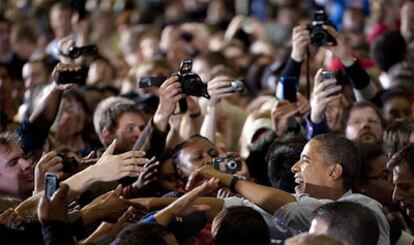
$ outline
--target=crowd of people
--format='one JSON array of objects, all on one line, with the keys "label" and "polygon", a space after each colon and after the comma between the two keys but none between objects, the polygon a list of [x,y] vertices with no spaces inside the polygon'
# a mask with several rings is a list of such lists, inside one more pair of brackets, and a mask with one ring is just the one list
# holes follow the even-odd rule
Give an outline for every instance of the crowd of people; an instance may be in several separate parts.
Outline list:
[{"label": "crowd of people", "polygon": [[414,0],[276,0],[272,1],[250,0],[171,0],[65,0],[17,1],[5,0],[0,2],[0,244],[328,244],[363,245],[414,244]]}]

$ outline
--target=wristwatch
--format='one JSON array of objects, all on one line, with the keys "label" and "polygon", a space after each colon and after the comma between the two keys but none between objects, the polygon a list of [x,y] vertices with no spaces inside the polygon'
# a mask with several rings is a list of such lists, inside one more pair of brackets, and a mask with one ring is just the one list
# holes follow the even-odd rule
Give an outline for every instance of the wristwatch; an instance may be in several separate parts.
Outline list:
[{"label": "wristwatch", "polygon": [[246,177],[241,176],[237,175],[233,175],[233,177],[230,183],[230,184],[229,188],[231,192],[236,193],[237,193],[235,189],[235,187],[236,183],[240,180],[246,180]]}]

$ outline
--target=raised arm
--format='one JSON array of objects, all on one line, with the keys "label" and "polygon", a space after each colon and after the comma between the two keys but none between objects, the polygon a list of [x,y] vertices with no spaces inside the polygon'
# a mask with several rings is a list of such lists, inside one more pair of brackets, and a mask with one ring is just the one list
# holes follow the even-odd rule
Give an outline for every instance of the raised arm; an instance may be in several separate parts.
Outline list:
[{"label": "raised arm", "polygon": [[205,166],[201,168],[196,170],[195,170],[189,179],[188,187],[190,188],[194,186],[202,176],[207,177],[213,177],[219,179],[220,183],[224,186],[241,195],[247,199],[253,202],[265,210],[269,213],[272,214],[284,205],[295,201],[295,198],[289,193],[282,190],[261,185],[251,182],[239,179],[239,177],[217,171],[210,166]]}]

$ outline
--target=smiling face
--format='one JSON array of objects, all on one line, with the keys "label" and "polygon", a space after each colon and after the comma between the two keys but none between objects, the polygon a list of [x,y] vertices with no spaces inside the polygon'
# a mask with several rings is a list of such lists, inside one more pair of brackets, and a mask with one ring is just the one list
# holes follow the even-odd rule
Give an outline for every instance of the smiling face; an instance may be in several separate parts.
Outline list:
[{"label": "smiling face", "polygon": [[31,162],[24,158],[24,153],[20,146],[18,146],[15,142],[11,141],[8,145],[4,144],[0,145],[0,194],[8,195],[19,198],[25,198],[31,195],[34,187],[34,180]]},{"label": "smiling face", "polygon": [[296,193],[307,193],[311,196],[319,196],[320,187],[326,187],[330,185],[329,170],[330,166],[324,162],[323,156],[320,154],[320,150],[321,144],[316,140],[310,140],[305,146],[301,154],[300,160],[294,164],[291,170],[294,174],[295,182],[298,184],[295,188]]},{"label": "smiling face", "polygon": [[409,217],[414,220],[414,176],[412,172],[409,167],[405,164],[401,164],[393,168],[393,179],[394,187],[393,196],[393,200],[399,204],[406,212]]},{"label": "smiling face", "polygon": [[349,140],[356,141],[362,143],[374,143],[381,142],[383,129],[382,126],[381,121],[375,110],[370,107],[364,107],[362,108],[356,108],[351,111],[347,124],[345,134],[346,132],[346,136]]}]

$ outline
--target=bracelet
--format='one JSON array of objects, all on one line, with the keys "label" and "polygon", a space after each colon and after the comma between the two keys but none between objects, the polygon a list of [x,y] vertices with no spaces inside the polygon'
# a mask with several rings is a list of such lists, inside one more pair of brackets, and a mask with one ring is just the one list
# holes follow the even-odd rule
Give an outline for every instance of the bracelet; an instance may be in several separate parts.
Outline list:
[{"label": "bracelet", "polygon": [[231,181],[229,188],[231,192],[236,193],[237,193],[235,189],[235,187],[236,183],[240,180],[245,180],[246,178],[241,176],[235,175],[234,175]]},{"label": "bracelet", "polygon": [[195,118],[201,115],[201,111],[196,112],[195,113],[193,112],[189,113],[189,115],[191,118]]}]

